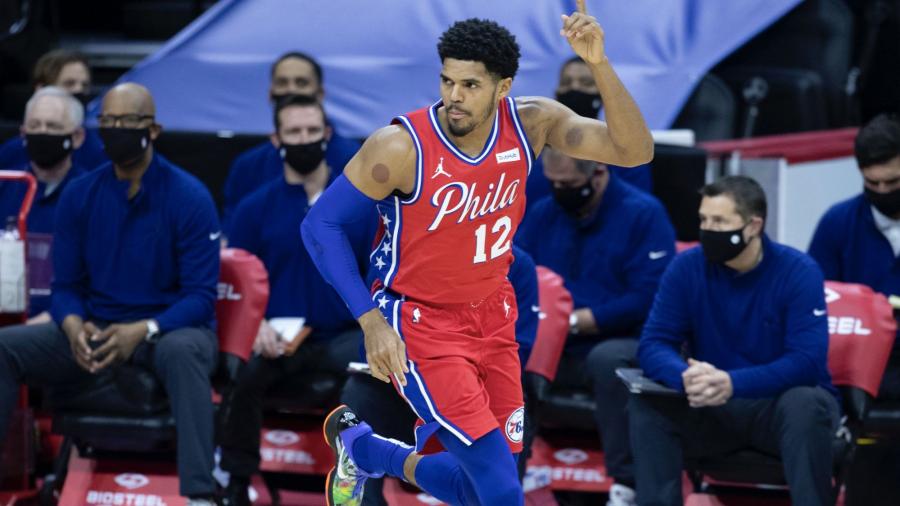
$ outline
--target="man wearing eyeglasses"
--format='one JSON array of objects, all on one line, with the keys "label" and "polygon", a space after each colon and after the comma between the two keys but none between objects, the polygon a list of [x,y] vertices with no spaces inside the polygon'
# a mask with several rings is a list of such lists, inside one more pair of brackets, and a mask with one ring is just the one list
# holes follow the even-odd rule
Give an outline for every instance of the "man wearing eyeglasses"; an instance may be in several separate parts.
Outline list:
[{"label": "man wearing eyeglasses", "polygon": [[150,369],[162,382],[169,397],[177,428],[177,456],[181,495],[190,498],[188,505],[211,505],[213,493],[213,409],[210,393],[210,376],[216,363],[217,341],[212,329],[219,265],[219,227],[212,198],[200,182],[153,151],[153,143],[162,129],[155,121],[155,106],[148,89],[130,82],[115,86],[104,98],[99,124],[105,150],[111,161],[68,185],[60,197],[54,231],[52,322],[40,325],[0,328],[0,442],[6,432],[21,382],[51,386],[75,385],[118,364],[128,362]]}]

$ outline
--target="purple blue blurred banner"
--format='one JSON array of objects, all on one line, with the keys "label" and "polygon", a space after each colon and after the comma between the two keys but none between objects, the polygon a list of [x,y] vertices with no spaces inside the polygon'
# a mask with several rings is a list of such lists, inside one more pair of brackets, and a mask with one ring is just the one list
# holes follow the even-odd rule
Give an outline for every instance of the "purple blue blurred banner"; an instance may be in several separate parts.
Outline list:
[{"label": "purple blue blurred banner", "polygon": [[[436,51],[437,38],[453,21],[473,17],[491,18],[514,32],[523,52],[512,94],[552,96],[561,63],[574,54],[560,33],[560,14],[573,12],[575,0],[222,0],[121,79],[145,83],[156,97],[159,121],[168,129],[203,131],[229,130],[239,133],[262,133],[272,130],[268,91],[270,65],[277,56],[292,49],[312,53],[323,64],[328,114],[342,135],[362,137],[388,122],[391,117],[437,100],[440,63]],[[598,19],[605,31],[607,51],[617,71],[641,107],[652,129],[668,127],[704,73],[728,54],[793,8],[801,0],[587,0],[587,11]]]}]

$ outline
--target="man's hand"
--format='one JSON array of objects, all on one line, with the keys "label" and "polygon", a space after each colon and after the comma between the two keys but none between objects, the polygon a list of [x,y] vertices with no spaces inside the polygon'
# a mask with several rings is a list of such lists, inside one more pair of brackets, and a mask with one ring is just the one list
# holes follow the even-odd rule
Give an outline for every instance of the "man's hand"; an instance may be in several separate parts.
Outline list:
[{"label": "man's hand", "polygon": [[91,334],[85,328],[89,326],[95,330],[96,329],[90,321],[86,325],[80,316],[70,315],[63,320],[62,329],[68,338],[74,359],[79,366],[87,371],[91,370],[91,349],[88,344],[88,340]]},{"label": "man's hand", "polygon": [[128,360],[139,343],[146,337],[148,330],[146,320],[131,323],[111,325],[90,339],[94,342],[103,342],[103,344],[93,351],[91,358],[92,362],[90,372],[95,373],[115,363],[120,363]]},{"label": "man's hand", "polygon": [[364,333],[366,356],[373,377],[390,384],[390,376],[394,376],[402,386],[406,386],[405,374],[408,370],[405,345],[393,328],[389,326],[378,309],[373,309],[361,316],[359,320]]},{"label": "man's hand", "polygon": [[52,321],[52,317],[48,311],[45,311],[27,319],[26,325],[32,325],[39,324],[48,323]]},{"label": "man's hand", "polygon": [[573,333],[580,334],[596,334],[599,332],[592,310],[589,308],[580,308],[573,311],[574,318],[570,318],[570,322],[574,321],[575,325],[570,329]]},{"label": "man's hand", "polygon": [[577,11],[568,16],[562,15],[563,26],[560,32],[567,40],[576,54],[589,64],[600,64],[607,60],[604,49],[604,32],[595,18],[586,13],[585,0],[577,0]]},{"label": "man's hand", "polygon": [[733,396],[733,388],[730,376],[727,372],[718,369],[708,363],[689,359],[689,368],[682,373],[685,389],[690,406],[696,408],[703,407],[718,406],[726,403]]},{"label": "man's hand", "polygon": [[276,331],[270,326],[266,320],[262,320],[253,347],[253,351],[268,359],[278,358],[284,354],[284,343]]}]

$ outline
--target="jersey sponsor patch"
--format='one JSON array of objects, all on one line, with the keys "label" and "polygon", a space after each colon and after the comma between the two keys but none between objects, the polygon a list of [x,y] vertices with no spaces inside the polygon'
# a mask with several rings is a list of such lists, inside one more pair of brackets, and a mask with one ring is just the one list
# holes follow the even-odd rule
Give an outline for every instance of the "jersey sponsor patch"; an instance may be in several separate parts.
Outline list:
[{"label": "jersey sponsor patch", "polygon": [[520,160],[520,152],[518,147],[513,149],[509,150],[496,154],[497,163],[506,163]]},{"label": "jersey sponsor patch", "polygon": [[514,443],[518,443],[522,442],[524,434],[524,408],[520,407],[513,412],[506,421],[505,429],[508,439]]}]

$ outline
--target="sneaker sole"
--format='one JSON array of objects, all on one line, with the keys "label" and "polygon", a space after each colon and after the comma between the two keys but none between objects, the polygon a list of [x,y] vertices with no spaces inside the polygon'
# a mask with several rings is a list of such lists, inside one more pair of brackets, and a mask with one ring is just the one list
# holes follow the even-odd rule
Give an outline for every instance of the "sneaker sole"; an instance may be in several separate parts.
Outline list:
[{"label": "sneaker sole", "polygon": [[346,405],[342,404],[334,409],[327,415],[323,424],[323,437],[328,447],[332,449],[334,457],[335,464],[327,474],[325,487],[326,495],[325,493],[327,506],[335,506],[331,493],[334,476],[336,473],[336,466],[339,456],[337,450],[332,443],[332,439],[329,435],[329,429],[336,432],[336,421],[338,412],[349,409]]}]

